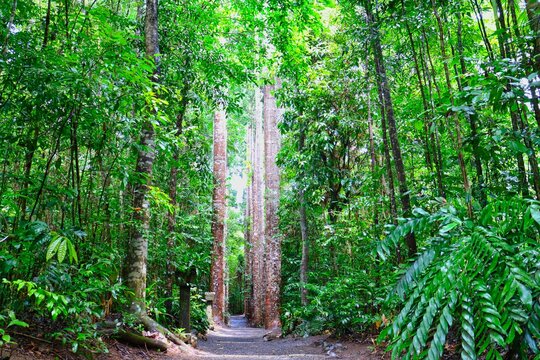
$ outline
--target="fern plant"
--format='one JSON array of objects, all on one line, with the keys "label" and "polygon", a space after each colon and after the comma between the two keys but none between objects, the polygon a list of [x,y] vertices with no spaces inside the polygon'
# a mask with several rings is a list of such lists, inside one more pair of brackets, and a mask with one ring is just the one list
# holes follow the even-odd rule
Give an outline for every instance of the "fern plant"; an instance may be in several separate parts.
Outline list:
[{"label": "fern plant", "polygon": [[493,359],[525,359],[539,354],[540,322],[540,252],[539,241],[540,219],[540,202],[513,199],[496,201],[486,206],[475,220],[467,219],[459,214],[453,206],[447,206],[432,214],[416,209],[414,218],[394,228],[378,247],[378,253],[383,259],[387,258],[403,237],[411,231],[424,241],[422,250],[417,258],[407,269],[397,284],[394,292],[403,302],[403,306],[392,322],[381,334],[380,339],[388,339],[393,359],[441,359],[449,333],[460,336],[461,359],[467,360],[480,358]]}]

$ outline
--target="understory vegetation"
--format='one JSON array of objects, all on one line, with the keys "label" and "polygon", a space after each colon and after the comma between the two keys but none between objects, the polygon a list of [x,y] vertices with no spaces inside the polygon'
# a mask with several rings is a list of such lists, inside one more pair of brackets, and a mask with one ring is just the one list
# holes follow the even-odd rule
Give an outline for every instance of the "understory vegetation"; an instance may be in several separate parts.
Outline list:
[{"label": "understory vegetation", "polygon": [[[205,292],[213,291],[211,263],[215,261],[216,185],[212,152],[215,115],[225,112],[228,136],[225,146],[228,165],[223,275],[226,317],[250,311],[253,294],[253,254],[270,263],[269,249],[280,250],[280,284],[279,308],[283,333],[304,336],[325,333],[374,340],[395,359],[438,359],[455,354],[463,359],[537,359],[540,355],[540,76],[540,4],[534,0],[327,0],[209,0],[8,0],[0,2],[0,357],[22,337],[33,336],[64,345],[74,353],[86,355],[107,352],[106,338],[153,328],[140,319],[147,315],[188,343],[191,333],[205,333],[210,326]],[[261,89],[270,86],[278,104],[280,147],[277,157],[279,197],[279,249],[272,248],[268,234],[266,249],[252,242],[253,231],[265,218],[254,219],[250,200],[258,166],[253,157],[257,112],[262,112]],[[268,184],[259,191],[269,208]]]}]

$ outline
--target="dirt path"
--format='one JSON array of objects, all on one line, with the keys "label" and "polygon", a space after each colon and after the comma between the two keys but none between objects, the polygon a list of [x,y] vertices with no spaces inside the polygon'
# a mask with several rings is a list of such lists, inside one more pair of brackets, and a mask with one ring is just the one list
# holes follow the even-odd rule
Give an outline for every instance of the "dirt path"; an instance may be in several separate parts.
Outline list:
[{"label": "dirt path", "polygon": [[262,338],[266,332],[264,329],[248,327],[246,319],[242,316],[232,316],[230,322],[230,327],[222,327],[208,333],[208,341],[199,341],[199,348],[193,357],[189,357],[190,360],[201,359],[209,360],[232,359],[291,360],[322,359],[326,358],[321,347],[312,346],[303,339],[282,339],[270,341],[266,341]]},{"label": "dirt path", "polygon": [[267,331],[263,329],[249,327],[244,316],[232,316],[229,328],[222,328],[209,332],[207,341],[199,341],[199,348],[194,355],[180,358],[187,360],[215,360],[238,359],[261,360],[296,360],[341,358],[342,359],[380,359],[381,355],[374,355],[367,345],[349,344],[335,346],[335,351],[332,350],[332,344],[328,345],[325,352],[323,344],[326,336],[320,336],[304,338],[290,338],[266,341],[262,338]]},{"label": "dirt path", "polygon": [[[337,340],[329,340],[328,335],[312,336],[305,338],[289,338],[266,341],[262,338],[267,332],[263,329],[249,327],[246,320],[243,316],[232,316],[229,327],[222,327],[208,333],[208,341],[199,341],[198,348],[187,351],[174,347],[165,353],[154,352],[143,348],[132,347],[111,340],[109,343],[110,353],[98,355],[97,359],[110,360],[219,360],[235,359],[256,360],[312,360],[329,359],[380,360],[384,358],[384,352],[380,350],[376,351],[370,345],[353,342],[337,342]],[[29,341],[25,338],[21,338],[22,345],[15,350],[10,359],[16,360],[57,359],[80,359],[83,357],[71,353],[65,349],[54,347],[47,343]]]}]

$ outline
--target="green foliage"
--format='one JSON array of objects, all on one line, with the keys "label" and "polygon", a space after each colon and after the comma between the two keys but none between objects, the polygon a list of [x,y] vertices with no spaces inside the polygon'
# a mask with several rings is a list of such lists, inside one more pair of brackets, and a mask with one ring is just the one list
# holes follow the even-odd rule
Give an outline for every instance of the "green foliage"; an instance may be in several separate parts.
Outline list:
[{"label": "green foliage", "polygon": [[[338,335],[348,335],[358,333],[370,332],[375,330],[375,324],[381,320],[379,313],[382,307],[386,288],[377,285],[372,275],[364,271],[335,278],[323,285],[308,284],[307,288],[310,295],[310,303],[306,306],[290,305],[283,310],[283,327],[284,331],[302,335],[310,335],[319,334],[326,330],[330,330]],[[284,291],[291,292],[299,292],[299,283],[292,283]]]},{"label": "green foliage", "polygon": [[539,341],[539,306],[540,284],[537,278],[540,270],[538,239],[540,224],[535,218],[539,206],[538,202],[512,199],[506,200],[501,199],[488,204],[479,214],[477,220],[465,219],[453,206],[447,206],[432,214],[417,210],[418,217],[397,226],[378,247],[382,255],[408,232],[412,231],[423,240],[424,246],[418,258],[408,266],[393,293],[403,301],[401,310],[381,335],[381,339],[389,338],[393,358],[419,358],[438,359],[442,357],[447,336],[452,332],[460,332],[462,341],[461,352],[463,359],[474,359],[483,355],[488,359],[496,359],[508,351],[520,356],[529,352],[537,354]]},{"label": "green foliage", "polygon": [[21,327],[25,328],[29,326],[29,324],[16,318],[15,314],[11,309],[7,311],[7,317],[4,313],[0,314],[0,355],[4,346],[15,343],[11,340],[11,336],[7,333],[10,327]]},{"label": "green foliage", "polygon": [[205,333],[209,327],[209,323],[206,311],[206,302],[204,299],[204,294],[198,289],[192,289],[191,296],[191,322],[192,329],[200,333]]},{"label": "green foliage", "polygon": [[[46,257],[46,261],[50,261],[56,254],[59,263],[62,263],[66,257],[67,253],[70,263],[78,262],[77,254],[74,246],[71,240],[67,236],[63,236],[55,232],[51,232],[51,241],[47,249]],[[80,231],[74,231],[73,233],[81,239],[86,235]]]},{"label": "green foliage", "polygon": [[[83,347],[101,348],[94,322],[130,307],[130,293],[122,286],[121,271],[136,216],[142,209],[132,207],[133,183],[143,183],[148,191],[148,228],[140,229],[148,241],[148,311],[161,322],[174,327],[179,310],[177,278],[190,278],[193,328],[202,332],[208,327],[201,295],[208,287],[212,239],[212,114],[218,103],[226,107],[228,115],[231,184],[244,169],[245,127],[252,122],[254,88],[278,79],[283,85],[276,95],[285,113],[279,127],[282,133],[280,226],[283,237],[283,320],[286,331],[308,334],[330,330],[340,334],[377,331],[389,316],[394,322],[385,331],[395,358],[442,358],[449,339],[459,339],[462,359],[497,358],[506,352],[517,358],[537,354],[540,326],[538,242],[540,203],[523,199],[540,198],[540,173],[537,160],[540,141],[538,15],[531,8],[535,1],[404,1],[374,0],[351,1],[159,0],[159,67],[144,55],[144,28],[137,10],[141,1],[18,1],[0,2],[0,275],[0,308],[11,310],[29,324],[40,318],[53,328],[52,337],[67,342],[75,352]],[[240,313],[245,290],[245,204],[237,203],[239,187],[230,188],[228,253],[231,311]],[[150,122],[154,133],[155,159],[151,176],[142,176],[135,167],[143,125]],[[307,212],[308,284],[299,284],[301,260],[300,206]],[[408,259],[403,238],[413,232],[421,251]],[[406,184],[414,211],[410,214],[400,201]],[[308,306],[300,305],[300,286],[308,288]],[[389,113],[395,118],[395,133],[390,132]],[[380,52],[374,58],[374,40],[380,41]],[[159,69],[159,86],[150,78]],[[397,172],[398,155],[406,168]],[[384,301],[390,283],[397,285]],[[173,169],[178,177],[171,183]]]}]

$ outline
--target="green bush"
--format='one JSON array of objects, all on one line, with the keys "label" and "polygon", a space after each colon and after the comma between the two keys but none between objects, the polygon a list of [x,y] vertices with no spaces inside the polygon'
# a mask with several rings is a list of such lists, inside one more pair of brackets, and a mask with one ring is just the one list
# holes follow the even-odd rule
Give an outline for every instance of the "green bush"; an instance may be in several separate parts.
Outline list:
[{"label": "green bush", "polygon": [[[380,307],[383,303],[386,289],[377,284],[373,276],[363,271],[335,278],[323,285],[308,284],[307,288],[310,293],[310,300],[308,306],[301,306],[297,304],[287,304],[283,314],[283,328],[285,332],[307,335],[317,334],[327,330],[339,335],[372,331],[375,325],[380,319]],[[294,290],[290,287],[289,291]]]},{"label": "green bush", "polygon": [[540,202],[513,199],[497,201],[486,206],[473,221],[449,205],[432,214],[417,209],[415,218],[396,227],[379,246],[379,254],[385,258],[404,236],[411,231],[425,244],[416,260],[410,265],[397,284],[394,292],[403,302],[402,309],[393,320],[392,324],[382,332],[381,339],[389,339],[393,359],[439,359],[443,354],[447,337],[450,332],[460,333],[461,341],[461,359],[475,359],[481,357],[488,359],[502,359],[502,355],[524,359],[531,354],[537,354],[540,335],[540,249],[538,240],[540,227]]},{"label": "green bush", "polygon": [[192,329],[200,333],[206,333],[209,326],[208,318],[206,312],[206,302],[202,293],[200,293],[199,289],[193,288],[191,295],[191,325]]}]

